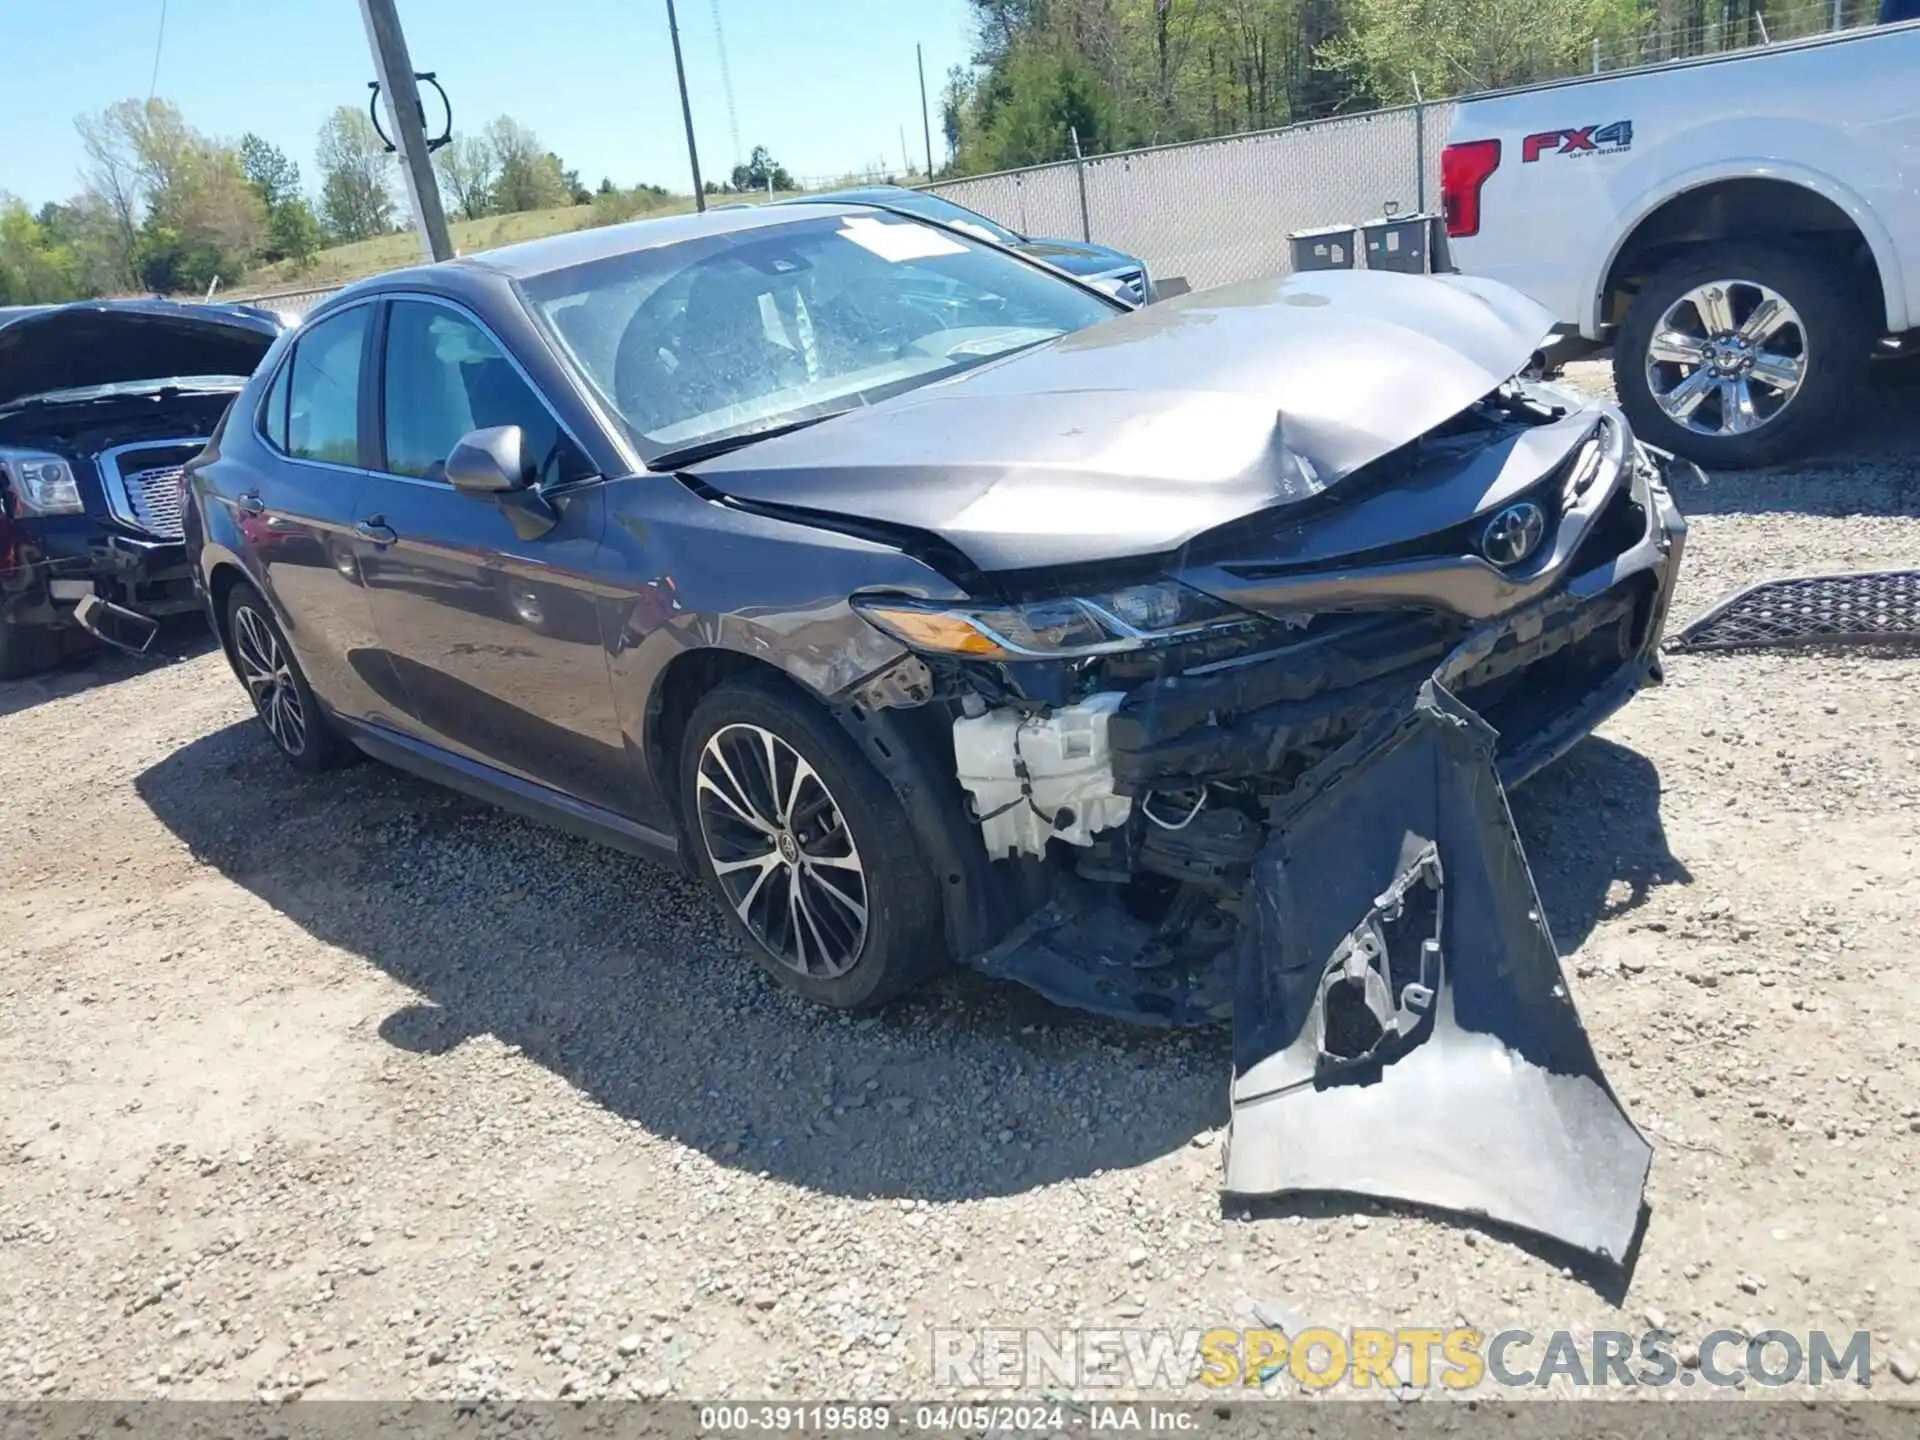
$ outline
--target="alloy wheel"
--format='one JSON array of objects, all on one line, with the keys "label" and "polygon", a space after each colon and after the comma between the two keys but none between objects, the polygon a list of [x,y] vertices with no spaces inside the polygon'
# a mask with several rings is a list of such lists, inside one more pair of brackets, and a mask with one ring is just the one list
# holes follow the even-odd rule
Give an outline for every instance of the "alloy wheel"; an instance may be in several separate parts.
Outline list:
[{"label": "alloy wheel", "polygon": [[1689,289],[1667,308],[1649,341],[1645,365],[1648,390],[1671,421],[1699,434],[1722,436],[1748,434],[1770,423],[1792,400],[1806,379],[1806,330],[1797,311],[1777,291],[1751,280],[1714,280]]},{"label": "alloy wheel", "polygon": [[242,605],[234,611],[234,648],[243,681],[258,713],[278,745],[290,756],[303,755],[307,744],[307,719],[291,663],[269,621],[250,606]]},{"label": "alloy wheel", "polygon": [[717,730],[701,750],[696,781],[699,827],[712,869],[726,898],[750,933],[782,964],[804,976],[832,979],[848,973],[860,958],[866,938],[869,900],[865,869],[839,805],[811,764],[781,737],[757,725],[736,722]]}]

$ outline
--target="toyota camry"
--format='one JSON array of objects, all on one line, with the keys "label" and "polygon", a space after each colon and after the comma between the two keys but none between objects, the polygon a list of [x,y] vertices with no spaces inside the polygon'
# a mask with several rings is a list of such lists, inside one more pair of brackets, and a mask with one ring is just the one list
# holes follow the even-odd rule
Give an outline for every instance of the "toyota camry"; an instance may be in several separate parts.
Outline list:
[{"label": "toyota camry", "polygon": [[[963,231],[853,204],[733,210],[574,233],[365,281],[331,298],[272,349],[190,472],[186,527],[198,586],[233,669],[282,755],[311,772],[363,753],[610,844],[666,859],[705,879],[755,962],[800,995],[834,1007],[874,1007],[956,961],[1036,987],[1059,1002],[1166,1025],[1235,1018],[1238,1127],[1346,1074],[1442,1064],[1461,1031],[1499,1036],[1510,1059],[1454,1086],[1462,1103],[1527,1105],[1587,1074],[1581,1154],[1526,1205],[1482,1193],[1529,1162],[1479,1146],[1443,1198],[1619,1254],[1622,1194],[1645,1145],[1605,1092],[1560,975],[1500,793],[1571,747],[1658,672],[1658,644],[1684,535],[1665,472],[1613,408],[1530,378],[1551,317],[1513,290],[1467,278],[1339,271],[1254,281],[1138,308]],[[1433,1196],[1433,1181],[1314,1157],[1263,1119],[1261,1139],[1235,1140],[1236,1190],[1318,1185]],[[1334,1128],[1392,1127],[1391,1116],[1351,1111]]]}]

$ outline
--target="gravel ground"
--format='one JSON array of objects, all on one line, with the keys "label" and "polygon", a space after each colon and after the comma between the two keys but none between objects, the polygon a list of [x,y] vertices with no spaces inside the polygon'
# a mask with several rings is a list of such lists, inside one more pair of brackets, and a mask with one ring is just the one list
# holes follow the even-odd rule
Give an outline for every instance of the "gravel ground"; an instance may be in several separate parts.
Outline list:
[{"label": "gravel ground", "polygon": [[[1277,1310],[1321,1324],[1673,1329],[1685,1343],[1720,1325],[1873,1332],[1875,1394],[1907,1393],[1920,1352],[1920,989],[1902,979],[1920,938],[1920,657],[1847,653],[1675,657],[1668,678],[1514,801],[1587,1026],[1615,1086],[1656,1145],[1645,1243],[1624,1283],[1575,1271],[1546,1249],[1423,1214],[1323,1205],[1248,1218],[1217,1199],[1228,1058],[1224,1034],[1147,1034],[1055,1010],[1023,992],[958,974],[876,1018],[850,1020],[803,1007],[758,979],[694,884],[371,765],[307,781],[277,761],[219,658],[182,635],[172,664],[102,661],[0,694],[0,1396],[924,1396],[931,1393],[934,1326],[1246,1326]],[[1680,497],[1694,521],[1678,614],[1689,616],[1731,588],[1782,573],[1920,565],[1920,386],[1898,376],[1831,464],[1713,481]]]}]

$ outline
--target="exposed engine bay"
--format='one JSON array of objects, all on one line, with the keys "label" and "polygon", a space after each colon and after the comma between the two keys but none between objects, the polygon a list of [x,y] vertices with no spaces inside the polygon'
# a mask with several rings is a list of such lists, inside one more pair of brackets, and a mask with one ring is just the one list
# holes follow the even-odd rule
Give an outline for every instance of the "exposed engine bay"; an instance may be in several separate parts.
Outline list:
[{"label": "exposed engine bay", "polygon": [[[944,713],[957,777],[991,872],[1028,900],[1021,918],[959,957],[976,970],[1029,985],[1058,1003],[1160,1026],[1234,1021],[1236,1073],[1228,1190],[1249,1195],[1338,1188],[1489,1214],[1619,1261],[1632,1235],[1650,1152],[1607,1088],[1575,1012],[1501,789],[1547,765],[1659,674],[1658,646],[1685,530],[1663,482],[1668,460],[1638,447],[1610,409],[1556,405],[1551,389],[1515,382],[1343,484],[1342,520],[1371,496],[1407,495],[1477,462],[1499,476],[1464,521],[1404,540],[1328,556],[1311,516],[1289,515],[1284,528],[1231,525],[1188,546],[1166,580],[1077,576],[964,614],[880,601],[866,613],[916,652],[856,690],[856,705]],[[1520,1118],[1517,1131],[1488,1123],[1488,1105]]]}]

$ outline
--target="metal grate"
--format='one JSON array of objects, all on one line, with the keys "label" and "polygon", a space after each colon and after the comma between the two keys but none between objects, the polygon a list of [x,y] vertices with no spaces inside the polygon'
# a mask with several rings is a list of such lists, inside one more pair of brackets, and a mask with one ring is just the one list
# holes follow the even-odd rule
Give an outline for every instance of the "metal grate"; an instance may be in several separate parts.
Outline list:
[{"label": "metal grate", "polygon": [[140,525],[154,535],[169,539],[177,539],[183,536],[182,511],[183,500],[181,483],[184,471],[182,466],[174,465],[136,471],[123,475],[123,481],[134,516]]},{"label": "metal grate", "polygon": [[1688,624],[1666,646],[1673,651],[1726,650],[1833,642],[1920,641],[1920,570],[1887,571],[1791,578],[1764,582],[1732,595]]}]

